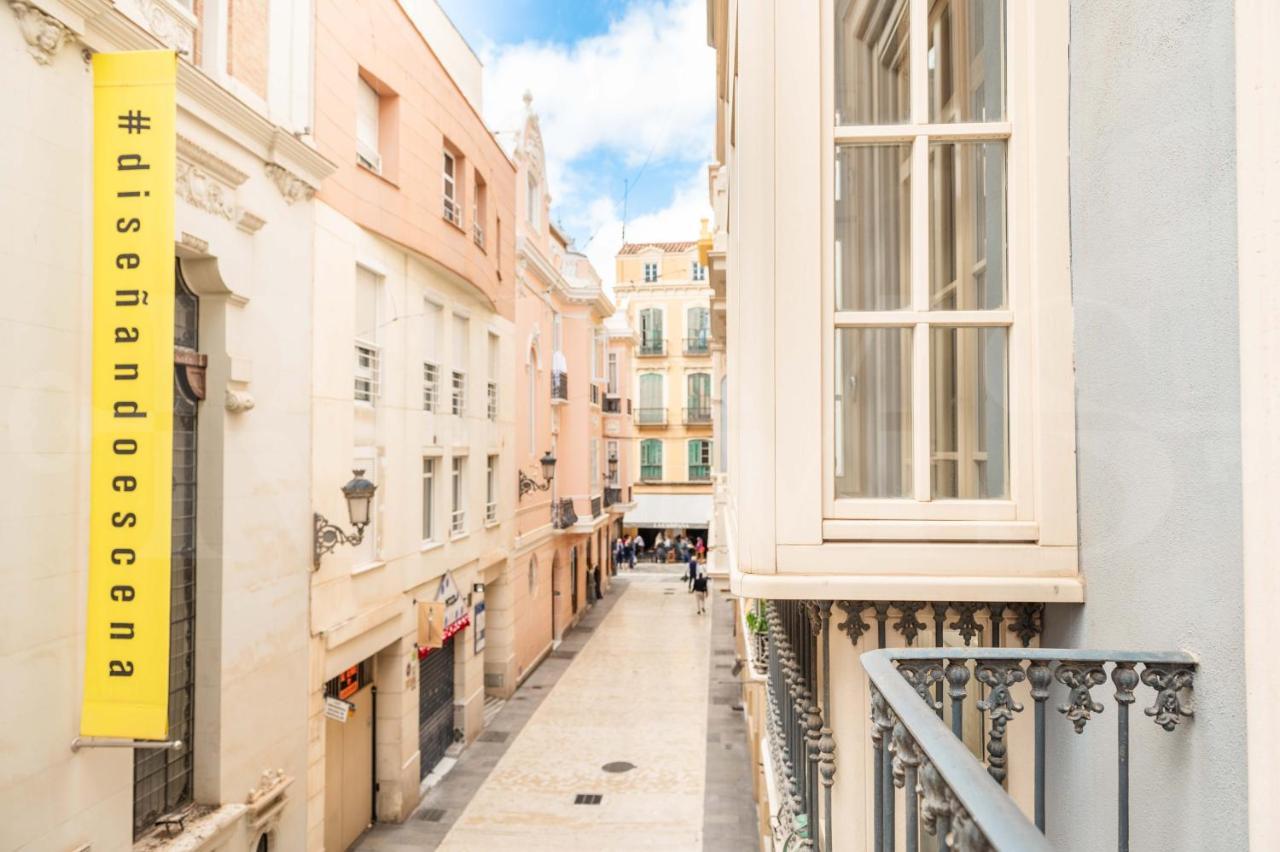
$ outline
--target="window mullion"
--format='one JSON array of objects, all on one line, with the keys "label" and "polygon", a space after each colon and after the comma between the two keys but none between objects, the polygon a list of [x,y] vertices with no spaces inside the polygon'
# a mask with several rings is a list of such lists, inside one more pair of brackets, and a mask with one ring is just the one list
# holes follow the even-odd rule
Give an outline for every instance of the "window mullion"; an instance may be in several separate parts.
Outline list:
[{"label": "window mullion", "polygon": [[927,63],[928,53],[928,0],[910,0],[909,17],[909,60],[911,115],[911,122],[918,125],[928,123],[928,85],[929,79]]},{"label": "window mullion", "polygon": [[931,500],[931,489],[930,428],[932,420],[930,406],[931,402],[930,385],[930,335],[928,323],[920,322],[914,326],[912,341],[913,360],[912,371],[912,456],[913,496],[918,501],[925,502]]}]

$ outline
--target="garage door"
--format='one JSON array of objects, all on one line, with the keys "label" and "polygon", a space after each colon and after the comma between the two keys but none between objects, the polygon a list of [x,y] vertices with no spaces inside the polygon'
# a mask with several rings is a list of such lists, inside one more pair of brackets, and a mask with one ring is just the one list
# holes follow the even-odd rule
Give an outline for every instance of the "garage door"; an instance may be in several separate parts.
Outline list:
[{"label": "garage door", "polygon": [[452,742],[454,729],[453,704],[454,641],[451,637],[441,648],[433,650],[425,657],[420,660],[419,683],[419,711],[420,779],[426,777],[444,755],[445,751]]}]

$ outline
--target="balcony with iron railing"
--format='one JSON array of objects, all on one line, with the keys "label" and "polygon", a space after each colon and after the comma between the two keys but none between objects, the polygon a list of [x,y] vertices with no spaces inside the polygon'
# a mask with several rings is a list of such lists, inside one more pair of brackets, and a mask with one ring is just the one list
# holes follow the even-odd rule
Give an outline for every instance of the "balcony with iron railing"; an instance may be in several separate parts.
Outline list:
[{"label": "balcony with iron railing", "polygon": [[684,338],[684,355],[707,355],[710,351],[708,334],[703,334]]},{"label": "balcony with iron railing", "polygon": [[642,426],[665,426],[667,423],[667,409],[664,407],[639,407],[635,409],[635,417],[636,423]]},{"label": "balcony with iron railing", "polygon": [[553,372],[551,382],[551,398],[553,403],[568,401],[568,377],[566,372]]},{"label": "balcony with iron railing", "polygon": [[[873,630],[879,648],[859,654],[870,688],[871,776],[869,780],[870,848],[876,852],[918,852],[921,848],[966,852],[1048,852],[1054,848],[1045,837],[1049,767],[1046,741],[1051,703],[1077,734],[1102,723],[1107,705],[1092,692],[1113,684],[1116,775],[1114,804],[1101,810],[1115,814],[1118,849],[1128,852],[1130,836],[1130,706],[1142,699],[1145,715],[1168,733],[1193,716],[1192,693],[1198,664],[1187,653],[1029,648],[1043,621],[1043,604],[1013,604],[779,600],[766,602],[762,639],[769,698],[767,705],[768,755],[776,796],[775,844],[784,848],[832,850],[832,827],[842,816],[833,810],[832,782],[838,768],[830,717],[830,642],[845,633],[854,643]],[[886,647],[889,622],[911,644],[927,633],[931,613],[935,645],[942,646],[944,626],[962,637],[967,647]],[[1010,771],[1028,780],[1011,793]],[[1016,637],[1024,647],[999,647]],[[1029,720],[1023,711],[1028,698],[1033,706]],[[1010,747],[1012,742],[1028,742],[1027,749]]]},{"label": "balcony with iron railing", "polygon": [[636,351],[639,356],[652,357],[658,357],[666,354],[666,349],[665,340],[660,338],[651,338],[647,337],[642,339],[640,345]]},{"label": "balcony with iron railing", "polygon": [[614,486],[609,486],[604,489],[603,496],[603,504],[606,509],[616,504],[623,502],[622,497],[622,488]]},{"label": "balcony with iron railing", "polygon": [[603,398],[602,407],[604,413],[621,413],[622,409],[622,402],[621,398],[615,395],[607,395]]},{"label": "balcony with iron railing", "polygon": [[661,464],[641,464],[640,479],[647,482],[653,482],[662,480],[662,471],[663,469]]},{"label": "balcony with iron railing", "polygon": [[590,503],[592,515],[592,518],[599,518],[603,513],[603,500],[602,496],[591,497]]},{"label": "balcony with iron railing", "polygon": [[690,464],[688,470],[688,477],[691,482],[701,482],[710,481],[711,477],[711,466],[708,464]]},{"label": "balcony with iron railing", "polygon": [[704,404],[686,408],[683,411],[683,422],[687,425],[710,425],[712,422],[712,412],[710,404]]}]

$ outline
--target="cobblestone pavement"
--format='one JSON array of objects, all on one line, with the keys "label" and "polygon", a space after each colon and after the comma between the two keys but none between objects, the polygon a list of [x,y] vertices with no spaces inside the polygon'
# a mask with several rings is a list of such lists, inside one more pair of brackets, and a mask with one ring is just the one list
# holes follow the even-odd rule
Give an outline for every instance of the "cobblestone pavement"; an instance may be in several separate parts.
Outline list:
[{"label": "cobblestone pavement", "polygon": [[[645,571],[618,576],[612,593],[593,609],[497,715],[484,737],[465,750],[452,770],[403,825],[376,825],[358,845],[361,852],[545,850],[646,850],[737,852],[756,848],[750,770],[735,678],[730,601],[719,591],[713,592],[709,615],[697,616],[694,599],[676,573]],[[579,796],[600,797],[594,804],[575,804]]]}]

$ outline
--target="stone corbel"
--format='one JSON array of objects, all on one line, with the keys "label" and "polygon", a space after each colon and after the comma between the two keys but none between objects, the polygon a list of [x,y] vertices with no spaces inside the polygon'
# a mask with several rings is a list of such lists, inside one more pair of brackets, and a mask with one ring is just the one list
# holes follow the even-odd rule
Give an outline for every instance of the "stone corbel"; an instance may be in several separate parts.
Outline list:
[{"label": "stone corbel", "polygon": [[20,30],[28,46],[28,51],[35,61],[46,66],[64,45],[75,38],[74,33],[60,21],[46,13],[26,0],[9,0],[9,4],[18,21]]},{"label": "stone corbel", "polygon": [[224,406],[227,411],[233,413],[245,412],[254,408],[256,404],[254,397],[247,390],[239,390],[228,387],[225,393],[225,399]]},{"label": "stone corbel", "polygon": [[270,162],[265,165],[266,174],[275,184],[287,203],[291,205],[300,201],[308,201],[314,196],[316,189],[301,178],[278,163]]},{"label": "stone corbel", "polygon": [[254,840],[265,832],[269,834],[277,829],[281,812],[285,806],[287,790],[294,780],[281,769],[267,771],[263,773],[257,786],[249,791],[246,801],[248,807],[247,820]]}]

